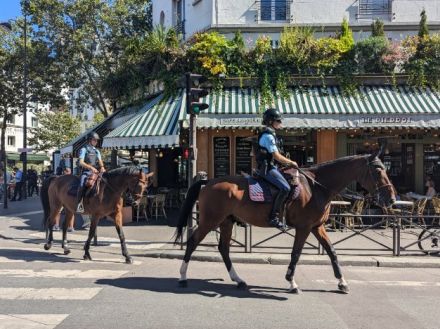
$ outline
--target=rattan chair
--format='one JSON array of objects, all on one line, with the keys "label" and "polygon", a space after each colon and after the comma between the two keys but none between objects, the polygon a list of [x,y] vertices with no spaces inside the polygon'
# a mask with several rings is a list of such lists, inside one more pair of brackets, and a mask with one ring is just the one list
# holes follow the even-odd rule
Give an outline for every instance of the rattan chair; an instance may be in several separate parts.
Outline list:
[{"label": "rattan chair", "polygon": [[365,202],[364,200],[355,200],[349,212],[342,213],[341,216],[343,216],[345,222],[345,226],[348,228],[354,228],[358,223],[358,226],[362,228],[364,224],[363,223],[362,217],[359,216],[363,214],[362,213],[364,208]]},{"label": "rattan chair", "polygon": [[164,194],[156,194],[153,199],[152,197],[150,211],[151,215],[152,217],[154,212],[154,216],[156,219],[160,216],[167,218],[166,212],[165,209],[166,195]]},{"label": "rattan chair", "polygon": [[434,215],[438,218],[434,218],[432,221],[432,224],[434,227],[436,219],[437,221],[437,225],[439,225],[440,227],[440,197],[433,197],[431,200],[432,207],[434,212]]},{"label": "rattan chair", "polygon": [[409,218],[409,228],[413,227],[413,220],[416,218],[418,220],[418,224],[421,225],[426,226],[426,224],[423,215],[427,202],[427,198],[423,198],[416,201],[413,209],[412,214],[414,217]]},{"label": "rattan chair", "polygon": [[146,220],[148,221],[147,211],[148,207],[148,199],[146,195],[145,195],[140,199],[139,203],[136,207],[136,221],[139,221],[139,216],[141,212]]}]

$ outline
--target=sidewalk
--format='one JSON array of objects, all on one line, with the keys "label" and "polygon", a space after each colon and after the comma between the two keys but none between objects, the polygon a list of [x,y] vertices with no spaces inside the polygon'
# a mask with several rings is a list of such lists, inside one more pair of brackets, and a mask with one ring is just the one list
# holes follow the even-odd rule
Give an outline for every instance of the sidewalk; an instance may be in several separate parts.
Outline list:
[{"label": "sidewalk", "polygon": [[[354,233],[347,231],[329,232],[330,239],[334,244],[340,261],[343,266],[406,267],[431,267],[440,268],[440,257],[423,255],[415,244],[403,252],[400,257],[392,257],[392,232],[390,228],[364,232],[366,237],[357,235],[341,242]],[[124,231],[130,251],[135,256],[142,256],[158,258],[183,258],[183,252],[179,246],[173,246],[175,229],[164,224],[168,220],[162,219],[158,221],[153,220],[130,223],[124,226]],[[275,229],[252,228],[252,245],[259,244],[252,248],[253,253],[246,253],[244,247],[235,242],[231,247],[231,258],[233,262],[244,263],[288,264],[290,260],[290,254],[294,238],[288,234],[282,234],[265,242],[260,242],[278,233]],[[11,203],[9,209],[0,208],[0,215],[19,220],[26,228],[19,234],[30,239],[37,239],[35,243],[40,243],[44,236],[41,227],[42,211],[39,198],[35,196],[24,201]],[[219,234],[215,232],[210,232],[194,254],[192,260],[223,262],[217,249]],[[300,264],[330,265],[330,261],[327,255],[319,255],[315,238],[311,236],[308,240],[300,260]],[[119,248],[119,242],[113,223],[109,221],[101,221],[98,230],[98,240],[102,244],[97,248]],[[85,241],[88,231],[76,230],[73,234],[69,232],[68,239],[81,245]],[[404,230],[402,234],[402,246],[408,245],[417,238],[418,232],[411,230]],[[241,227],[234,227],[232,237],[237,241],[244,244],[245,238],[245,229]],[[61,239],[60,232],[55,232],[55,239]],[[13,235],[13,227],[7,234]],[[295,234],[293,229],[290,233]]]}]

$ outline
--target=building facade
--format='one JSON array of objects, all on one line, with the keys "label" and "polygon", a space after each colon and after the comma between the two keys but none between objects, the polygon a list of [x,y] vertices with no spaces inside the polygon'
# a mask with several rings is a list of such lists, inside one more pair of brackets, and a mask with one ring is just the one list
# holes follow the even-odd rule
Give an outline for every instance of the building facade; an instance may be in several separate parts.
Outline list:
[{"label": "building facade", "polygon": [[378,18],[384,22],[386,36],[391,40],[400,40],[409,35],[417,34],[421,11],[425,9],[428,16],[428,23],[432,32],[440,31],[440,1],[434,0],[330,0],[239,0],[153,0],[153,24],[174,27],[187,39],[196,32],[214,30],[231,37],[237,29],[242,32],[245,39],[253,43],[259,35],[266,35],[272,38],[274,47],[276,47],[280,33],[285,27],[294,25],[308,26],[314,29],[316,34],[326,36],[331,35],[338,31],[343,17],[347,19],[354,33],[355,39],[365,38],[370,35],[372,21]]}]

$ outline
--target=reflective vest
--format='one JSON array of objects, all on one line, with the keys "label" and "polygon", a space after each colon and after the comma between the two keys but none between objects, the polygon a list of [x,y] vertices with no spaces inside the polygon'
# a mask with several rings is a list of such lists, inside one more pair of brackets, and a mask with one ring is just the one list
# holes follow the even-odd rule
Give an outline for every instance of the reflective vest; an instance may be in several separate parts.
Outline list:
[{"label": "reflective vest", "polygon": [[260,145],[260,141],[261,137],[265,134],[269,134],[273,136],[275,139],[276,145],[279,151],[281,151],[280,144],[280,142],[275,133],[274,129],[267,127],[266,127],[259,133],[258,138],[258,142],[256,158],[257,166],[261,173],[265,174],[269,166],[270,167],[276,166],[275,165],[273,157],[273,154],[269,152],[266,148]]},{"label": "reflective vest", "polygon": [[[84,160],[85,163],[91,165],[96,168],[98,169],[98,155],[97,151],[93,146],[87,145],[85,146],[86,152],[86,154]],[[87,169],[82,169],[85,170],[89,170]]]}]

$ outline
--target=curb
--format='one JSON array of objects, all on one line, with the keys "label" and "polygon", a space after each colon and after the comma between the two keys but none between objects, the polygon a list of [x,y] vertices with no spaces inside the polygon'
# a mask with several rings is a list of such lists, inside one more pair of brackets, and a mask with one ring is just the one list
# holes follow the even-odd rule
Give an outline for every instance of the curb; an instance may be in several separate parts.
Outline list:
[{"label": "curb", "polygon": [[[339,262],[341,266],[385,267],[392,268],[440,268],[440,258],[436,259],[413,257],[407,257],[403,256],[395,257],[367,256],[338,256]],[[289,265],[290,261],[290,255],[251,254],[247,254],[237,255],[231,254],[231,260],[233,263],[254,264],[285,265]],[[145,253],[136,255],[151,258],[174,259],[182,260],[184,255],[183,251],[149,251]],[[319,265],[332,266],[327,255],[302,255],[299,261],[298,265]],[[197,251],[192,255],[191,260],[205,262],[223,262],[222,258],[220,254],[216,255],[210,252]]]}]

